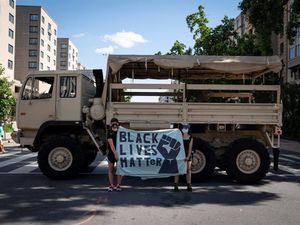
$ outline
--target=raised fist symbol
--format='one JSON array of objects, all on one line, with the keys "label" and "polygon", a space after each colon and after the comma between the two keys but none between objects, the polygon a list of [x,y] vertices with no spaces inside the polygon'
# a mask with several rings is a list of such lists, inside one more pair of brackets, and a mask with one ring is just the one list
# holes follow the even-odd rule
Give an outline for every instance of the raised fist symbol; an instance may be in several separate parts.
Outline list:
[{"label": "raised fist symbol", "polygon": [[[157,149],[164,158],[165,158],[160,169],[159,173],[178,173],[178,167],[176,159],[177,155],[179,154],[181,143],[177,141],[177,140],[166,135],[163,135],[162,138],[158,144]],[[169,148],[169,152],[168,150]]]}]

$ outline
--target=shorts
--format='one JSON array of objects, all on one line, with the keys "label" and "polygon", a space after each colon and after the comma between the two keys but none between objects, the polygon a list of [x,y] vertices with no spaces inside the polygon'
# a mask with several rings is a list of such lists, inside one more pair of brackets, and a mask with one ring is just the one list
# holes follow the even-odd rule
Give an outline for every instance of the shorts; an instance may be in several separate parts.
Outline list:
[{"label": "shorts", "polygon": [[116,163],[117,161],[114,155],[110,150],[107,155],[107,158],[110,163]]}]

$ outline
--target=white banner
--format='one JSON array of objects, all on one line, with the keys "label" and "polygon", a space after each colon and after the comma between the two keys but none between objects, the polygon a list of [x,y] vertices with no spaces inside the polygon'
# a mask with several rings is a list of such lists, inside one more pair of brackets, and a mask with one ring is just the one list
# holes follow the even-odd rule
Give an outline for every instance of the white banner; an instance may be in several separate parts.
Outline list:
[{"label": "white banner", "polygon": [[185,152],[181,133],[178,129],[174,129],[151,131],[136,131],[120,127],[117,134],[116,150],[117,150],[119,157],[117,164],[117,174],[119,175],[145,177],[165,177],[186,174]]}]

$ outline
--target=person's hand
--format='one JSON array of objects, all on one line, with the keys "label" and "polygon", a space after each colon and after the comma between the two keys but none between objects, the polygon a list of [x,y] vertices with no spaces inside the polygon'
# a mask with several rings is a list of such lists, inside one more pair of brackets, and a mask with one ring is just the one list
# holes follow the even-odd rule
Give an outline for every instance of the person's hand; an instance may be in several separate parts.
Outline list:
[{"label": "person's hand", "polygon": [[189,159],[189,157],[187,157],[183,160],[187,162]]},{"label": "person's hand", "polygon": [[[164,158],[170,160],[175,160],[180,151],[181,143],[177,141],[177,140],[166,135],[163,135],[162,138],[158,144],[157,149]],[[169,152],[168,150],[169,148]]]},{"label": "person's hand", "polygon": [[116,161],[120,160],[119,159],[119,157],[117,153],[114,154]]}]

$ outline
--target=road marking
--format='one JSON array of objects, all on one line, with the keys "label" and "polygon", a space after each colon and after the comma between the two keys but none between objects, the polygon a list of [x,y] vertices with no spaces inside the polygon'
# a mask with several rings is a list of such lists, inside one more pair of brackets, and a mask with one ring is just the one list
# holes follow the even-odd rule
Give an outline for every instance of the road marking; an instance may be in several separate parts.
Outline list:
[{"label": "road marking", "polygon": [[16,169],[9,172],[9,174],[24,174],[29,173],[37,168],[38,168],[38,164],[36,160],[35,162],[29,163],[31,164],[26,164],[26,165]]},{"label": "road marking", "polygon": [[37,155],[37,153],[31,153],[29,154],[23,155],[12,159],[6,160],[2,162],[0,162],[0,168],[16,163],[17,163],[30,158],[38,156]]},{"label": "road marking", "polygon": [[284,154],[280,154],[280,156],[288,157],[293,159],[298,160],[300,161],[300,157],[293,155]]},{"label": "road marking", "polygon": [[287,172],[291,173],[296,176],[300,176],[300,169],[294,169],[290,167],[282,165],[279,165],[279,169]]},{"label": "road marking", "polygon": [[22,152],[20,151],[14,151],[10,152],[7,152],[0,155],[0,159],[2,157],[5,157],[13,155],[20,153]]},{"label": "road marking", "polygon": [[[294,160],[289,159],[281,155],[279,157],[279,162],[287,162],[295,164],[298,163]],[[273,159],[273,156],[272,156],[269,158]]]}]

